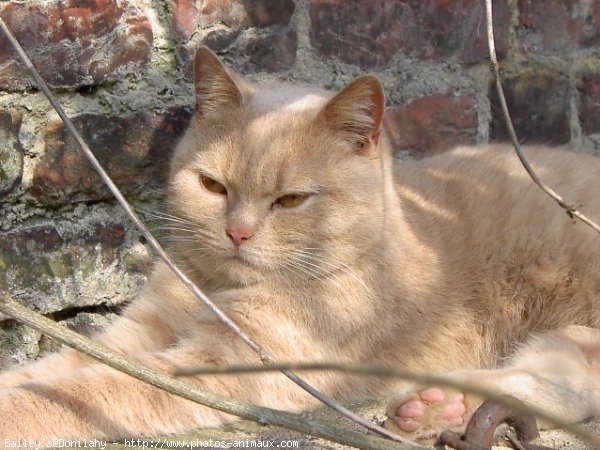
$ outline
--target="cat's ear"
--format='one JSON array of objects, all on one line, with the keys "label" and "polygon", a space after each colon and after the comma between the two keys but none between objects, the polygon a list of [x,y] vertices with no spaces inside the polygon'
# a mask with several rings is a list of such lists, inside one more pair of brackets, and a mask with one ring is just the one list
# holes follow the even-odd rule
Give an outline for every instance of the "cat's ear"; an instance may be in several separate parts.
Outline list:
[{"label": "cat's ear", "polygon": [[347,85],[332,98],[327,103],[320,112],[320,119],[324,120],[327,126],[333,130],[363,153],[367,153],[377,145],[380,134],[385,105],[385,99],[382,85],[376,77],[371,75],[365,75],[355,79]]},{"label": "cat's ear", "polygon": [[239,106],[242,100],[242,94],[238,86],[232,76],[216,54],[206,47],[201,47],[197,49],[194,59],[195,110],[196,117],[201,118],[214,113],[221,113],[233,108]]}]

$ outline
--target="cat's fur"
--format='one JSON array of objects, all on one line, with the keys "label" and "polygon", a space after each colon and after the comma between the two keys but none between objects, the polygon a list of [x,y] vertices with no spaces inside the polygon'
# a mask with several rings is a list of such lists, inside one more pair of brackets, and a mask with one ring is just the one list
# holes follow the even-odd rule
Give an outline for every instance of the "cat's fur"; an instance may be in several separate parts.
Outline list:
[{"label": "cat's fur", "polygon": [[[451,372],[458,378],[491,385],[574,421],[600,413],[600,334],[594,327],[600,327],[600,236],[576,222],[533,185],[508,146],[464,147],[429,159],[393,165],[385,135],[380,129],[384,106],[382,87],[373,76],[360,77],[336,94],[284,84],[253,85],[229,73],[210,50],[200,48],[195,59],[196,113],[178,148],[172,162],[169,202],[173,239],[170,251],[188,274],[230,316],[279,361],[368,361],[416,371]],[[0,376],[0,438],[18,438],[151,436],[222,424],[233,418],[160,391],[68,350]],[[174,367],[259,362],[258,357],[191,295],[163,263],[158,262],[146,287],[115,324],[98,339],[110,347],[168,372]],[[462,427],[477,400],[436,388],[411,391],[394,381],[326,373],[306,373],[307,381],[339,400],[396,394],[389,407],[389,427],[429,437],[447,426]],[[590,156],[545,148],[528,148],[527,152],[540,176],[596,220],[600,220],[600,160]],[[316,402],[279,373],[192,379],[201,386],[257,404],[295,410],[313,406]],[[297,205],[286,209],[282,196],[293,195]]]}]

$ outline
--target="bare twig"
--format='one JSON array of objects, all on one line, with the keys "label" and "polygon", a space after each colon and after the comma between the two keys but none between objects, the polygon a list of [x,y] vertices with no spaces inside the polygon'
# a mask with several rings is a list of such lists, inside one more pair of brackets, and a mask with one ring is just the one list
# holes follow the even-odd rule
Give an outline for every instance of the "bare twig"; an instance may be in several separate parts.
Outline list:
[{"label": "bare twig", "polygon": [[274,425],[342,444],[365,449],[423,450],[424,446],[391,442],[390,440],[350,430],[328,421],[307,418],[303,415],[253,405],[220,395],[173,377],[141,364],[137,359],[119,354],[91,339],[80,335],[33,311],[10,298],[5,293],[0,293],[0,311],[14,319],[77,350],[137,379],[171,393],[212,408],[263,424]]},{"label": "bare twig", "polygon": [[192,368],[179,368],[174,372],[174,376],[179,376],[252,373],[256,373],[281,370],[308,371],[335,371],[355,374],[376,376],[390,378],[398,378],[426,385],[434,385],[443,386],[462,391],[471,393],[495,402],[510,409],[518,414],[537,417],[557,427],[579,436],[594,445],[600,447],[600,438],[582,427],[550,414],[539,408],[530,406],[488,389],[462,382],[455,381],[443,375],[421,374],[389,367],[366,364],[324,363],[288,363],[290,364],[256,365],[207,366]]},{"label": "bare twig", "polygon": [[[186,275],[182,272],[143,223],[99,162],[89,147],[46,84],[23,49],[0,16],[0,27],[39,88],[47,98],[79,145],[83,152],[134,224],[141,232],[153,249],[189,290],[206,306],[229,328],[249,346],[252,350],[256,352],[264,363],[271,363],[276,360],[246,333],[222,310]],[[416,444],[389,431],[369,421],[329,398],[289,370],[284,370],[283,374],[311,395],[323,403],[354,422],[372,431],[396,441],[416,445]]]},{"label": "bare twig", "polygon": [[558,194],[540,179],[529,163],[523,152],[517,137],[508,108],[501,81],[498,59],[496,53],[493,27],[492,0],[485,0],[488,44],[491,64],[495,80],[495,84],[504,118],[509,134],[510,139],[521,162],[527,172],[536,185],[537,185],[548,195],[558,203],[561,207],[565,209],[569,217],[576,217],[596,231],[600,233],[600,226],[580,212],[574,206],[569,204]]}]

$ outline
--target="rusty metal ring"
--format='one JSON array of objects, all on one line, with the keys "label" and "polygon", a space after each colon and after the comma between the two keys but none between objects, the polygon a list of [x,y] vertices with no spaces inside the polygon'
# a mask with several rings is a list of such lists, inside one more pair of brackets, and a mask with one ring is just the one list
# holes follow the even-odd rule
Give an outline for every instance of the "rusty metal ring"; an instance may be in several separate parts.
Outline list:
[{"label": "rusty metal ring", "polygon": [[[522,446],[528,450],[553,450],[548,447],[531,444],[530,442],[540,436],[535,419],[531,417],[520,416],[504,406],[492,401],[485,401],[473,414],[467,425],[464,436],[451,431],[445,431],[440,435],[439,442],[459,450],[491,450],[494,440],[494,434],[499,425],[506,424],[513,427]],[[504,396],[514,402],[518,400],[511,396]]]}]

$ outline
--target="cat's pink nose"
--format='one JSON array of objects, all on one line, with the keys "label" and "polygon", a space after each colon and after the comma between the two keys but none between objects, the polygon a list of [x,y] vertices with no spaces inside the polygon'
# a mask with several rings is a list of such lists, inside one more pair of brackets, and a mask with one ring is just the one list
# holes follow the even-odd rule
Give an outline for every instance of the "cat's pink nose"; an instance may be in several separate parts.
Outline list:
[{"label": "cat's pink nose", "polygon": [[253,231],[248,228],[230,228],[226,229],[226,233],[235,246],[239,246],[246,240],[250,239],[253,235]]}]

